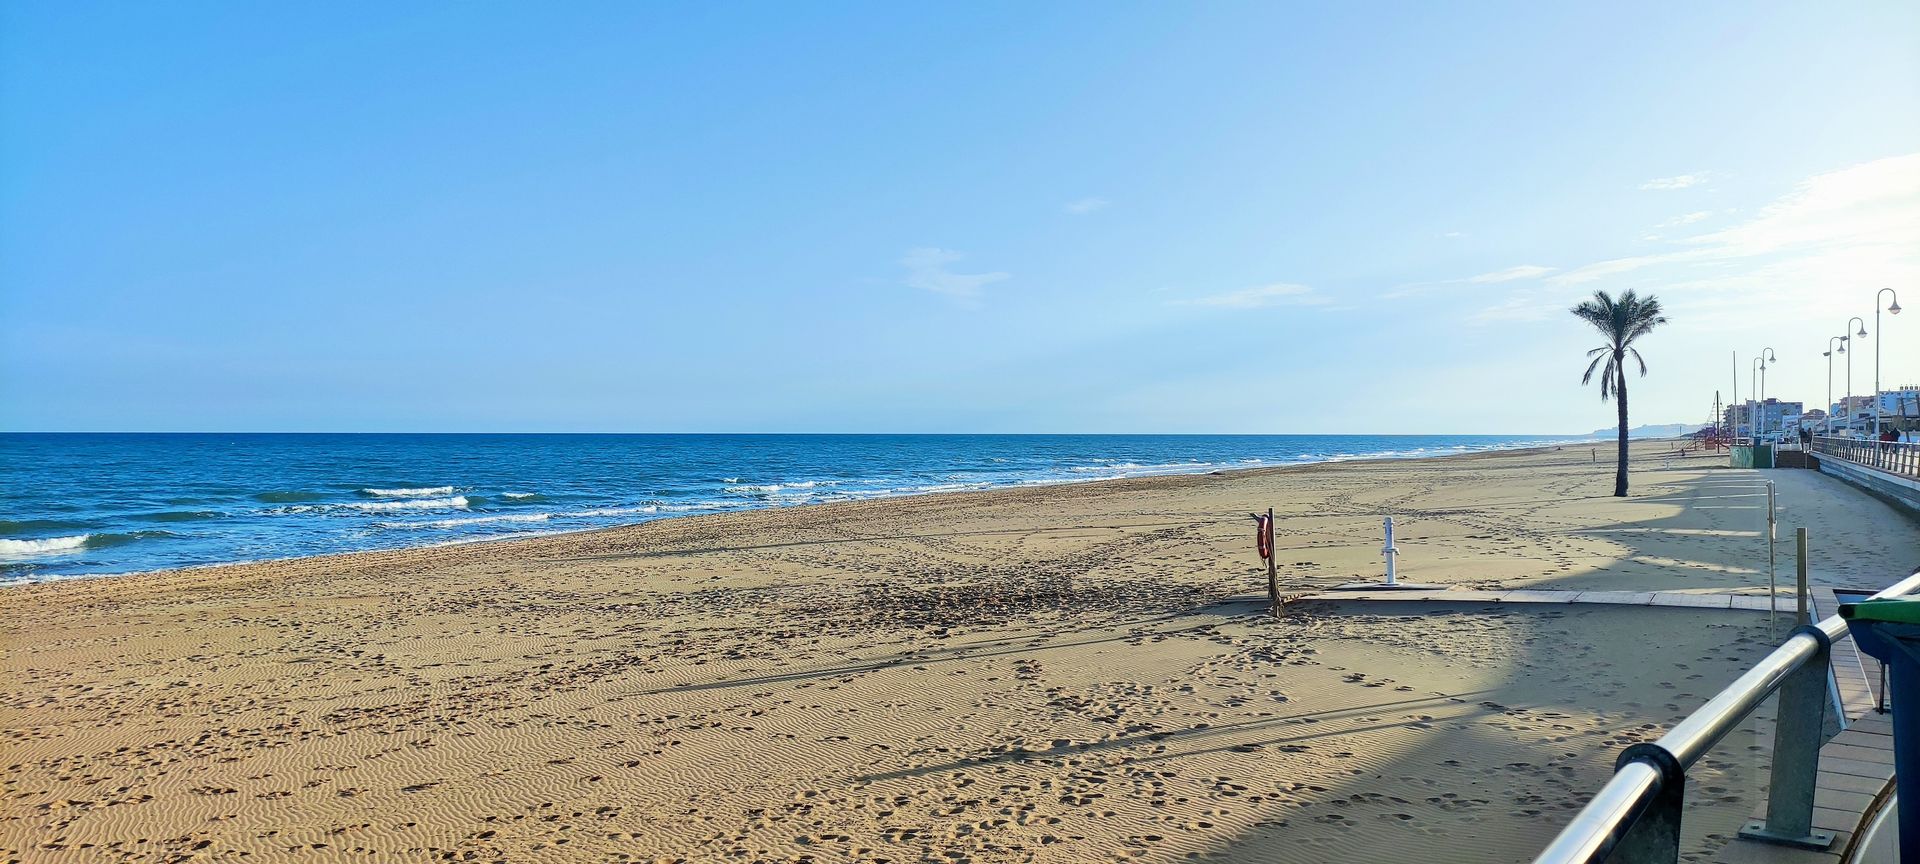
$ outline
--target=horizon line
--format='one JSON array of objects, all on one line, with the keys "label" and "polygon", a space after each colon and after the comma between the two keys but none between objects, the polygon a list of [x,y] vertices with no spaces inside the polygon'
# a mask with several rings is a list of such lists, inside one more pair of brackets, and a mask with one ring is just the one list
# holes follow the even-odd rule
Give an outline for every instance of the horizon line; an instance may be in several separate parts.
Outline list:
[{"label": "horizon line", "polygon": [[[123,430],[103,429],[23,430],[0,430],[0,435],[607,435],[634,436],[916,436],[1015,436],[1038,437],[1094,436],[1276,437],[1337,436],[1404,437],[1437,436],[1516,436],[1575,437],[1613,429],[1569,433],[1563,432],[992,432],[970,431],[931,432],[869,431],[626,431],[406,430]],[[1629,427],[1700,425],[1679,423],[1655,423]]]}]

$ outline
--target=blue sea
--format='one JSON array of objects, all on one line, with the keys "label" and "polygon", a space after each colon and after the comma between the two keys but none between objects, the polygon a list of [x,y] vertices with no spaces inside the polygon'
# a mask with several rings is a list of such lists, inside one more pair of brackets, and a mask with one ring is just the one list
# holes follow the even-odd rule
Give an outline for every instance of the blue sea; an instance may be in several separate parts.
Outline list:
[{"label": "blue sea", "polygon": [[604,527],[684,515],[857,499],[1370,458],[1420,457],[1510,448],[1585,439],[1549,436],[1197,435],[918,435],[108,434],[0,433],[0,584],[470,541]]}]

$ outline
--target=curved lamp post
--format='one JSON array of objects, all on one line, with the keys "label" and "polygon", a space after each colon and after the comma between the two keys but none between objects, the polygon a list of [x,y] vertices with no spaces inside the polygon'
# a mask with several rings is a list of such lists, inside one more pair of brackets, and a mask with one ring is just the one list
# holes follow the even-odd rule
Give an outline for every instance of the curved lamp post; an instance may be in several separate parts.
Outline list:
[{"label": "curved lamp post", "polygon": [[[1826,421],[1826,434],[1831,436],[1832,432],[1831,426],[1832,416],[1834,406],[1831,401],[1832,381],[1832,359],[1836,342],[1844,342],[1844,337],[1834,336],[1829,338],[1828,350],[1822,354],[1827,358],[1827,391],[1828,401]],[[1840,350],[1844,351],[1843,345]]]},{"label": "curved lamp post", "polygon": [[[1864,320],[1857,315],[1848,320],[1846,327],[1843,331],[1843,339],[1851,340],[1855,336],[1864,338],[1868,335],[1864,327]],[[1850,403],[1852,394],[1851,389],[1851,364],[1852,354],[1848,355],[1846,367],[1846,395],[1845,400],[1848,404],[1848,420],[1847,427],[1850,433],[1852,414]],[[1846,335],[1848,330],[1854,326],[1855,322],[1859,322],[1860,327],[1857,334]]]},{"label": "curved lamp post", "polygon": [[1764,402],[1765,390],[1765,377],[1766,369],[1769,363],[1777,363],[1777,357],[1772,349],[1769,347],[1764,349],[1756,359],[1759,365],[1759,389],[1755,409],[1758,415],[1753,424],[1755,437],[1763,430],[1765,414]]},{"label": "curved lamp post", "polygon": [[[1874,436],[1876,440],[1881,436],[1880,407],[1880,339],[1875,339],[1874,411]],[[1892,294],[1892,303],[1886,310],[1897,316],[1901,309],[1897,300],[1897,292],[1892,288],[1884,288],[1876,293],[1875,306],[1876,332],[1880,332],[1880,295],[1885,294]]]}]

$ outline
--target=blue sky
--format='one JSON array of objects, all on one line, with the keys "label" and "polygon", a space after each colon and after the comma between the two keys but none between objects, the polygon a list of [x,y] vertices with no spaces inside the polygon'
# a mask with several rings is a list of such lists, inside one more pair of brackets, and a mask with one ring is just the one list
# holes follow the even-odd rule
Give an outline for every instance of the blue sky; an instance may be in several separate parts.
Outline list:
[{"label": "blue sky", "polygon": [[[1699,421],[1755,350],[1776,349],[1769,394],[1824,400],[1826,338],[1872,310],[1874,288],[1907,288],[1920,299],[1920,6],[1905,4],[740,4],[0,4],[0,429],[555,431],[1584,432],[1613,422],[1612,408],[1577,382],[1591,337],[1564,310],[1595,289],[1657,292],[1674,322],[1643,346],[1654,373],[1630,391],[1637,422]],[[1920,384],[1920,313],[1887,319],[1883,378]],[[1860,341],[1854,390],[1871,384],[1871,341]]]}]

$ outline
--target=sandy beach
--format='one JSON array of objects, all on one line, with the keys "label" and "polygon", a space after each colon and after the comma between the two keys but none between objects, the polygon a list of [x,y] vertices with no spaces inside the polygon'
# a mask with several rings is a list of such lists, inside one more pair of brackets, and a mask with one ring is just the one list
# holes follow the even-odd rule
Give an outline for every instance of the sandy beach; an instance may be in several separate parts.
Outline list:
[{"label": "sandy beach", "polygon": [[[1777,482],[1782,535],[1810,528],[1817,583],[1878,588],[1920,565],[1920,526],[1871,497],[1814,472],[1727,470],[1725,457],[1663,459],[1672,442],[1636,443],[1632,498],[1612,499],[1609,448],[1580,447],[1423,460],[1364,462],[845,503],[675,519],[604,531],[492,543],[30,585],[0,592],[7,755],[0,777],[0,851],[8,861],[1381,861],[1525,861],[1606,777],[1620,746],[1655,737],[1762,655],[1785,626],[1762,613],[1638,607],[1296,602],[1267,617],[1249,510],[1275,508],[1282,589],[1294,595],[1380,574],[1380,517],[1396,518],[1404,579],[1458,586],[1766,592],[1765,479]],[[1761,797],[1765,712],[1690,778],[1689,848],[1717,847]],[[1779,573],[1791,582],[1791,544],[1782,543]]]}]

